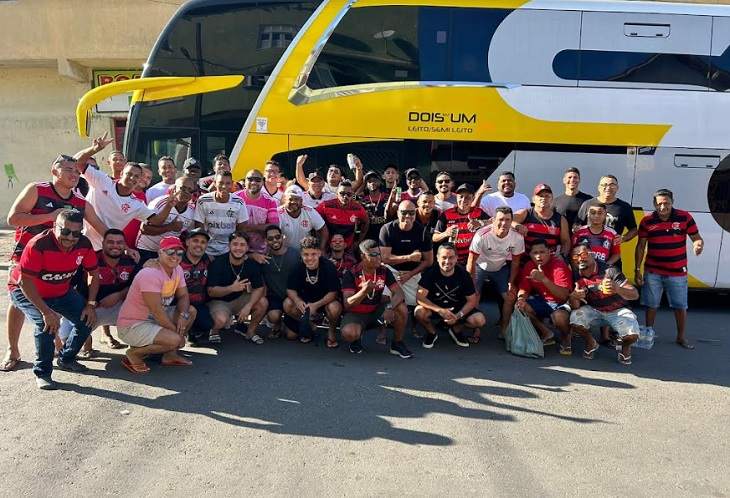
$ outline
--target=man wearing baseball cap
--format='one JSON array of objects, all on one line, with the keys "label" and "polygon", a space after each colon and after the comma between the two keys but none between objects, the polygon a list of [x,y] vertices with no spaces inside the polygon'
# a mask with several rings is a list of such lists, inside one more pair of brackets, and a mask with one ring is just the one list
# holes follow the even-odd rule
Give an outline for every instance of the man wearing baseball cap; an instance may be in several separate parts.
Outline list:
[{"label": "man wearing baseball cap", "polygon": [[[160,241],[159,258],[159,266],[143,268],[135,277],[119,314],[117,325],[119,336],[123,341],[130,345],[122,362],[123,366],[134,374],[148,374],[150,369],[143,360],[144,356],[162,354],[162,366],[191,366],[192,362],[178,354],[177,350],[185,346],[185,336],[191,327],[197,314],[196,309],[191,306],[183,270],[180,264],[186,250],[178,237],[165,237]],[[171,306],[173,299],[177,300],[176,306]]]},{"label": "man wearing baseball cap", "polygon": [[564,261],[568,261],[571,248],[570,237],[571,233],[567,219],[552,208],[553,196],[552,188],[548,184],[542,183],[534,187],[532,200],[534,204],[533,208],[518,211],[514,216],[513,227],[524,235],[525,251],[523,258],[523,264],[529,262],[529,255],[532,244],[539,239],[547,242],[548,249],[551,254],[556,254],[559,249]]},{"label": "man wearing baseball cap", "polygon": [[303,195],[303,204],[312,208],[315,209],[323,202],[332,199],[336,198],[336,195],[330,192],[324,191],[325,182],[324,178],[319,171],[314,171],[307,175],[308,186]]},{"label": "man wearing baseball cap", "polygon": [[444,211],[436,225],[432,242],[440,244],[450,241],[457,251],[457,262],[463,265],[467,264],[471,242],[477,230],[487,225],[488,216],[480,207],[472,207],[476,189],[470,184],[466,183],[459,186],[456,190],[456,206]]},{"label": "man wearing baseball cap", "polygon": [[284,236],[284,244],[290,248],[295,249],[298,253],[301,247],[300,242],[304,237],[315,234],[318,239],[323,240],[329,240],[329,231],[322,217],[315,208],[303,205],[303,198],[304,194],[301,188],[293,184],[285,190],[282,200],[282,205],[278,207],[279,221],[279,225]]},{"label": "man wearing baseball cap", "polygon": [[370,223],[368,232],[366,236],[367,239],[378,240],[379,238],[380,228],[387,222],[386,211],[386,206],[389,195],[380,189],[382,183],[380,174],[375,171],[369,171],[364,176],[364,180],[366,187],[366,192],[359,201],[369,215]]}]

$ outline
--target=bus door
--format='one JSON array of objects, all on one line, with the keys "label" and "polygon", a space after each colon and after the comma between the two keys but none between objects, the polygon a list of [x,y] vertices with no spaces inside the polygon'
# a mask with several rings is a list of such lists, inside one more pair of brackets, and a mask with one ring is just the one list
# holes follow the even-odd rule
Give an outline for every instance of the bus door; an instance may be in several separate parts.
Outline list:
[{"label": "bus door", "polygon": [[[661,147],[657,148],[638,148],[637,155],[636,178],[634,185],[634,206],[641,206],[647,215],[653,211],[653,195],[656,190],[665,188],[674,192],[674,208],[690,212],[698,226],[700,232],[706,243],[701,257],[695,257],[692,253],[692,242],[687,240],[688,258],[688,267],[691,287],[715,286],[718,275],[718,266],[721,259],[721,249],[723,233],[713,212],[717,208],[710,205],[709,194],[712,184],[711,179],[715,176],[721,162],[730,152],[719,150]],[[730,249],[726,249],[726,256],[730,256]],[[726,186],[725,195],[729,194]],[[730,241],[726,239],[725,245]]]},{"label": "bus door", "polygon": [[[715,222],[714,229],[719,232],[721,237],[716,281],[715,286],[719,288],[730,289],[730,242],[730,155],[725,155],[717,169],[713,173],[709,181],[707,197],[712,216]],[[707,242],[707,237],[705,233],[701,232],[706,241],[702,257],[705,257],[708,251],[713,249]]]}]

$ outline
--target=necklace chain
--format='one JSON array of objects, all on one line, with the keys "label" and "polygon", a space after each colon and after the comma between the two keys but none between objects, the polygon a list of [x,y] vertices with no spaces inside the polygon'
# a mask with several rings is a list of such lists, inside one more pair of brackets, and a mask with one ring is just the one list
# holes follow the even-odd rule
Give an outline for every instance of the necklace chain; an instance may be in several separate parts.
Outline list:
[{"label": "necklace chain", "polygon": [[305,267],[306,275],[306,281],[311,285],[315,285],[318,281],[319,267],[318,267],[314,276],[310,276],[309,271],[309,269]]},{"label": "necklace chain", "polygon": [[237,273],[236,271],[233,264],[229,262],[231,269],[234,275],[235,275],[239,280],[244,268],[244,264],[242,262],[240,270]]}]

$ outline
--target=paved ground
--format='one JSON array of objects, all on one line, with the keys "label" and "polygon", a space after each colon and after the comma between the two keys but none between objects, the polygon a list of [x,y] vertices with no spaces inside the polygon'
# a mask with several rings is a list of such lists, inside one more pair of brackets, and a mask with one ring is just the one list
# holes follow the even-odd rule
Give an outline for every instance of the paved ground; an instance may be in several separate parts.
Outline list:
[{"label": "paved ground", "polygon": [[[119,365],[121,354],[102,348],[102,357],[86,363],[92,368],[88,374],[53,373],[65,390],[53,392],[38,392],[28,363],[14,373],[0,373],[0,453],[0,493],[4,496],[132,495],[143,496],[393,496],[730,496],[728,429],[730,425],[730,351],[728,340],[730,314],[721,300],[691,314],[692,334],[698,349],[689,352],[672,343],[670,313],[659,313],[660,341],[650,352],[636,351],[632,367],[618,365],[613,352],[603,348],[595,362],[560,356],[550,347],[545,360],[529,360],[508,355],[496,340],[486,339],[478,346],[463,350],[442,337],[433,350],[423,350],[415,340],[408,341],[417,358],[407,361],[391,355],[369,335],[363,355],[350,355],[342,346],[336,351],[277,340],[258,347],[228,335],[218,350],[203,348],[185,351],[195,362],[193,369],[155,367],[149,376],[134,376]],[[22,340],[23,358],[33,359],[31,331],[26,325]],[[3,322],[7,295],[0,297]]]}]

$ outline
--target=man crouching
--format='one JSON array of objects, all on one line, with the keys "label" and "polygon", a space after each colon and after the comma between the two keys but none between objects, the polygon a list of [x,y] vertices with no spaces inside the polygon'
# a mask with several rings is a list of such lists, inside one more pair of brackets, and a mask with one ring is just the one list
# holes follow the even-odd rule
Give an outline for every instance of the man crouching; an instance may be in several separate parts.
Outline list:
[{"label": "man crouching", "polygon": [[[183,244],[177,237],[164,237],[160,243],[159,256],[159,267],[145,267],[134,278],[126,299],[119,312],[117,327],[120,338],[130,346],[122,363],[130,372],[138,374],[147,374],[151,369],[142,361],[145,355],[162,354],[162,366],[191,366],[192,362],[177,354],[178,349],[184,347],[186,334],[194,322],[196,311],[190,303],[183,271],[179,265],[185,252]],[[173,298],[177,298],[177,306],[171,306]]]}]

